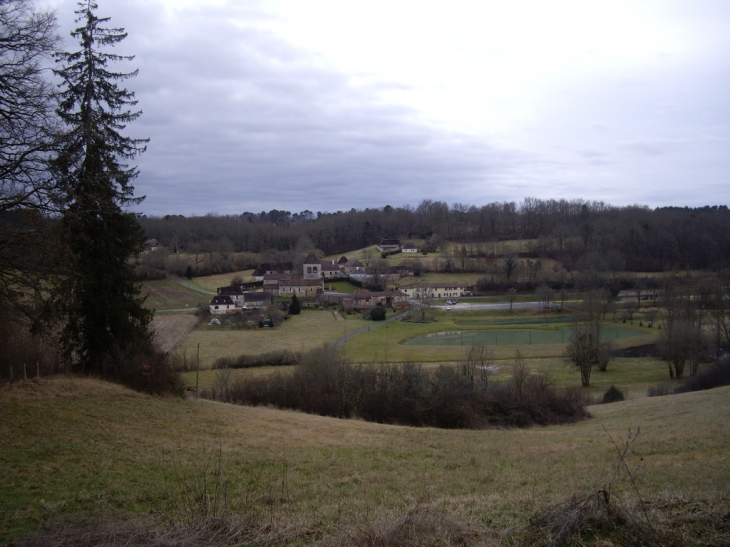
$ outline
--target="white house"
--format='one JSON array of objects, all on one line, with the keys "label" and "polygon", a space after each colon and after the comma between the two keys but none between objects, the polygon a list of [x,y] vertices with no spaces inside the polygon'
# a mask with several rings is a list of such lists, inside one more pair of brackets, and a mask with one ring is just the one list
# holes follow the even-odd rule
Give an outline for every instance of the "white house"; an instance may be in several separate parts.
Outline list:
[{"label": "white house", "polygon": [[470,296],[469,286],[462,283],[447,282],[445,283],[413,283],[399,287],[402,292],[406,294],[409,298],[421,298],[422,292],[426,294],[427,298],[449,298]]},{"label": "white house", "polygon": [[209,305],[210,313],[216,315],[222,315],[232,313],[236,313],[236,306],[230,296],[219,296],[214,296]]}]

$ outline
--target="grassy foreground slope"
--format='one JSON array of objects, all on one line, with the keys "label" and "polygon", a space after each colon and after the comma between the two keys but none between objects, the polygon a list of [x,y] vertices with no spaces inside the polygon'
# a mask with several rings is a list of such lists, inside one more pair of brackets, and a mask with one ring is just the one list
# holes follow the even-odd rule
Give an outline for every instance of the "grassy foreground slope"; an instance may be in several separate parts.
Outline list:
[{"label": "grassy foreground slope", "polygon": [[[644,398],[590,408],[595,418],[572,425],[509,431],[455,431],[386,426],[351,420],[339,420],[271,409],[239,407],[207,401],[153,398],[96,380],[61,377],[0,387],[0,543],[32,533],[45,523],[87,514],[97,521],[128,513],[169,515],[181,484],[191,484],[220,446],[230,502],[236,511],[262,515],[287,531],[290,543],[307,544],[363,523],[396,519],[417,506],[427,506],[480,529],[498,532],[525,525],[533,511],[591,490],[612,479],[618,459],[612,439],[621,445],[629,431],[641,430],[627,459],[643,497],[655,508],[670,500],[707,501],[727,506],[730,493],[730,419],[730,388],[657,398]],[[612,497],[627,502],[637,499],[629,482],[621,480],[612,486]],[[496,534],[487,534],[478,543],[493,544]]]}]

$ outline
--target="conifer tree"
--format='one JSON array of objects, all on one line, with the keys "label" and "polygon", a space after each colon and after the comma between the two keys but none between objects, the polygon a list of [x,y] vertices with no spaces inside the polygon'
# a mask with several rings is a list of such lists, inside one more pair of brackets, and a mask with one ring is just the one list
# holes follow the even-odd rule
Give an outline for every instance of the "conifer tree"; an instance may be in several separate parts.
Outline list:
[{"label": "conifer tree", "polygon": [[62,80],[58,115],[65,126],[59,153],[51,165],[62,189],[61,206],[63,211],[61,225],[68,258],[66,277],[58,300],[65,326],[62,336],[65,357],[78,370],[110,376],[124,375],[125,360],[131,353],[150,346],[148,327],[152,313],[143,307],[143,301],[130,259],[142,250],[143,232],[129,208],[140,203],[144,197],[135,197],[131,182],[138,174],[137,168],[126,163],[145,150],[147,139],[133,139],[121,134],[127,124],[140,116],[141,112],[133,110],[136,103],[133,93],[121,87],[119,83],[135,76],[138,72],[123,73],[111,71],[110,63],[134,58],[103,52],[102,48],[115,46],[127,36],[123,29],[105,27],[108,19],[95,16],[97,5],[91,0],[78,2],[76,23],[80,25],[71,35],[79,42],[80,50],[55,55],[61,67],[54,71]]},{"label": "conifer tree", "polygon": [[296,315],[300,314],[301,310],[300,302],[299,301],[296,294],[295,293],[292,297],[291,303],[289,309],[289,314],[292,315]]}]

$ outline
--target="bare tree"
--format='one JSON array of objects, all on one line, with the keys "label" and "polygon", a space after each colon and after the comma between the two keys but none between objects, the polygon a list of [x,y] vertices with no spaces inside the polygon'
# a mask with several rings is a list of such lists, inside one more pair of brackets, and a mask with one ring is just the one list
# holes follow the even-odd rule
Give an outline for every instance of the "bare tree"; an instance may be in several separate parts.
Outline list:
[{"label": "bare tree", "polygon": [[35,11],[31,0],[0,0],[0,311],[13,310],[8,314],[18,318],[18,312],[38,327],[39,311],[47,295],[47,284],[53,272],[54,256],[59,247],[53,244],[55,234],[45,215],[55,210],[53,199],[55,188],[48,171],[46,162],[53,149],[56,120],[54,113],[55,100],[51,85],[45,79],[43,64],[57,47],[56,22],[53,12]]},{"label": "bare tree", "polygon": [[506,297],[510,304],[509,313],[512,313],[513,305],[514,301],[515,301],[517,296],[517,292],[515,288],[511,288],[507,291],[507,295]]},{"label": "bare tree", "polygon": [[484,345],[483,343],[476,341],[470,346],[464,359],[460,364],[463,375],[467,376],[475,387],[484,388],[488,387],[488,380],[493,371],[494,359],[494,350]]},{"label": "bare tree", "polygon": [[[590,382],[591,370],[596,365],[603,366],[602,371],[606,370],[608,359],[601,359],[602,345],[601,337],[602,332],[603,298],[600,291],[590,291],[583,302],[582,309],[584,320],[575,325],[571,334],[569,343],[567,343],[565,357],[580,371],[582,386],[588,386]],[[605,367],[601,362],[605,360]],[[602,351],[610,351],[610,349]]]}]

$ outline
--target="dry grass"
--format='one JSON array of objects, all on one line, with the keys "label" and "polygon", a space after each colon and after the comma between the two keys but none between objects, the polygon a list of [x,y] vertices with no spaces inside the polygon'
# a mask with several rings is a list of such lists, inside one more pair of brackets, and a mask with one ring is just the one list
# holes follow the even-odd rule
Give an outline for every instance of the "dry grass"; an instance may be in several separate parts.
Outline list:
[{"label": "dry grass", "polygon": [[235,277],[241,277],[245,283],[253,280],[252,275],[254,270],[245,270],[221,274],[212,275],[210,276],[196,277],[192,280],[195,284],[209,291],[216,291],[217,288],[231,285],[231,280]]},{"label": "dry grass", "polygon": [[259,354],[274,350],[285,350],[297,352],[310,350],[323,344],[330,344],[345,334],[362,326],[359,321],[338,321],[332,311],[303,310],[300,315],[293,316],[275,329],[262,329],[242,330],[219,327],[205,327],[192,331],[180,346],[179,351],[193,355],[200,343],[201,357],[201,369],[209,368],[215,359],[221,357],[233,357],[243,354]]},{"label": "dry grass", "polygon": [[[643,398],[590,408],[596,418],[572,425],[513,431],[451,431],[379,425],[350,420],[345,421],[271,409],[238,407],[212,402],[152,398],[94,380],[56,378],[7,386],[1,390],[0,459],[5,463],[0,479],[1,542],[26,534],[44,522],[90,514],[99,520],[118,514],[165,514],[171,505],[172,480],[198,467],[213,444],[221,443],[233,514],[262,516],[280,530],[289,530],[280,543],[305,544],[349,534],[357,540],[356,528],[371,524],[396,523],[415,508],[424,507],[474,530],[520,529],[537,510],[569,500],[575,493],[588,492],[613,478],[616,462],[615,449],[608,435],[621,440],[630,427],[642,429],[627,458],[644,499],[657,508],[680,500],[727,509],[730,495],[730,469],[726,459],[730,446],[730,387],[658,398]],[[630,504],[636,497],[630,484],[618,483],[612,489],[612,499]],[[476,545],[495,544],[495,536],[486,533],[474,541]],[[171,464],[182,471],[170,475]]]},{"label": "dry grass", "polygon": [[193,310],[201,304],[206,304],[210,301],[208,297],[187,288],[177,283],[171,279],[156,281],[148,281],[143,283],[141,294],[146,297],[145,306],[159,311],[188,308]]},{"label": "dry grass", "polygon": [[182,342],[185,338],[195,327],[198,323],[198,319],[195,315],[181,314],[177,315],[156,315],[150,325],[153,332],[155,345],[161,351],[167,353],[174,351]]}]

